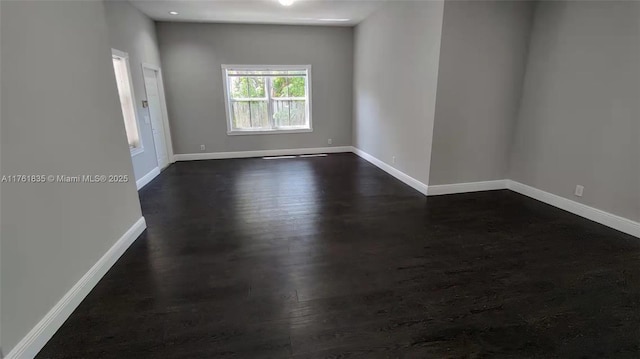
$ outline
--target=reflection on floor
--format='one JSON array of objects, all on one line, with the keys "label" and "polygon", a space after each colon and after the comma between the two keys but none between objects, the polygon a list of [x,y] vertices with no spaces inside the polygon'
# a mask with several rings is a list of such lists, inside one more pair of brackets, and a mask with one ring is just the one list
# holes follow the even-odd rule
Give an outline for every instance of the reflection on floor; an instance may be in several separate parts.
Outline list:
[{"label": "reflection on floor", "polygon": [[324,157],[275,160],[249,159],[184,162],[172,165],[140,193],[148,228],[84,301],[38,356],[42,358],[265,358],[508,357],[512,358],[591,357],[638,357],[640,350],[640,241],[636,239],[507,190],[433,197],[427,198],[353,154],[334,154]]}]

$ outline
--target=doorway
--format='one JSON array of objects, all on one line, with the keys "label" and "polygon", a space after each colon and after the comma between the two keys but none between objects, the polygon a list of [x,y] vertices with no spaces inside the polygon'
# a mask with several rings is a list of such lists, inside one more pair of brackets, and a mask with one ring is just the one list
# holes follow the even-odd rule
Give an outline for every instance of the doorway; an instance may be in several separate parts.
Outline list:
[{"label": "doorway", "polygon": [[150,121],[158,165],[161,170],[168,166],[172,161],[173,157],[166,105],[165,100],[160,67],[149,64],[142,64],[145,88]]}]

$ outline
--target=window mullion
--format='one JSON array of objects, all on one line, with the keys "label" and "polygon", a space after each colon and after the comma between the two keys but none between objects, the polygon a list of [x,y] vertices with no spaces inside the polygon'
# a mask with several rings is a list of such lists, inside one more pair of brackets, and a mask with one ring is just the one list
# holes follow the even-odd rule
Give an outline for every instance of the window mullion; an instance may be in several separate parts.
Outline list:
[{"label": "window mullion", "polygon": [[[289,100],[288,103],[288,125],[291,126],[291,100]],[[291,98],[290,89],[290,77],[287,77],[287,97],[290,98]]]},{"label": "window mullion", "polygon": [[273,113],[273,105],[271,100],[272,78],[271,76],[268,76],[264,78],[267,80],[265,81],[266,85],[266,95],[268,107],[268,112],[270,127],[275,130],[275,121]]},{"label": "window mullion", "polygon": [[[249,111],[249,123],[251,128],[253,128],[252,114],[251,105],[251,100],[248,101]],[[250,78],[246,77],[247,89],[247,95],[249,98],[251,97],[249,83],[249,79]]]}]

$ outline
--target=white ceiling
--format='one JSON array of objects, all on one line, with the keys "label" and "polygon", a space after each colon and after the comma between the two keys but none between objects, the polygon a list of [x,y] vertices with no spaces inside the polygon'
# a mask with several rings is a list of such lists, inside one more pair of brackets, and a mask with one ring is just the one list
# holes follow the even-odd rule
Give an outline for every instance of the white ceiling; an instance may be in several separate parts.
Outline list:
[{"label": "white ceiling", "polygon": [[[349,26],[357,24],[383,4],[385,0],[298,0],[288,7],[282,5],[276,0],[135,0],[129,0],[140,10],[153,19],[161,21],[210,22],[278,24],[289,24]],[[177,11],[179,15],[170,15],[169,11]],[[339,21],[334,19],[349,19],[346,21]]]}]

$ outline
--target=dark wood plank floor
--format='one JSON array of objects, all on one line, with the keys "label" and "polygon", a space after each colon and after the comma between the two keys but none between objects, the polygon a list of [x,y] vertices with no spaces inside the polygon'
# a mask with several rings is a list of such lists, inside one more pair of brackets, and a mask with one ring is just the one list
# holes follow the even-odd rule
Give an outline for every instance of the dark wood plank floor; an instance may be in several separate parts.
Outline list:
[{"label": "dark wood plank floor", "polygon": [[506,190],[427,198],[352,154],[337,154],[322,158],[276,160],[246,159],[175,163],[140,193],[148,228],[100,282],[41,352],[39,358],[510,358],[639,358],[640,350],[640,240]]}]

